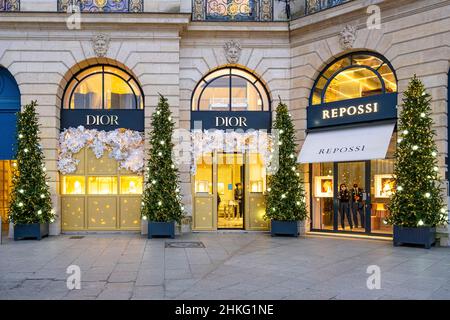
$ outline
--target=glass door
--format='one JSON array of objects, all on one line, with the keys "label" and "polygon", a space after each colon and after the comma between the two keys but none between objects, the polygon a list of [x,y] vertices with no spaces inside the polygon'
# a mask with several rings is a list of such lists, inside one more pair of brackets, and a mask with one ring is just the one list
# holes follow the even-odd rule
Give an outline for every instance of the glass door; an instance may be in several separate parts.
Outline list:
[{"label": "glass door", "polygon": [[345,163],[337,163],[337,170],[336,174],[337,182],[334,187],[335,200],[334,211],[334,230],[341,231],[364,232],[370,232],[370,220],[366,216],[366,208],[369,200],[367,196],[367,188],[366,171],[370,169],[367,162],[347,162]]},{"label": "glass door", "polygon": [[244,180],[244,154],[240,153],[218,153],[217,158],[217,225],[218,229],[244,229],[244,205],[245,201]]}]

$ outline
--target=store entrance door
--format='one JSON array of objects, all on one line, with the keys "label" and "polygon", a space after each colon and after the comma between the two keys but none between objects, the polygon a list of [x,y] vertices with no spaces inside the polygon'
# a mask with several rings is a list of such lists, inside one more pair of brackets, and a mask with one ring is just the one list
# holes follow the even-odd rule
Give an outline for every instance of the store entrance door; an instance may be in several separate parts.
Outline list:
[{"label": "store entrance door", "polygon": [[257,231],[267,231],[269,226],[268,221],[264,219],[265,212],[266,170],[262,155],[258,153],[248,153],[215,151],[211,153],[205,153],[198,157],[196,163],[196,171],[193,177],[193,192],[194,196],[193,211],[193,231],[211,231],[219,229],[241,229]]},{"label": "store entrance door", "polygon": [[364,232],[370,232],[370,211],[366,208],[370,208],[370,194],[368,191],[370,187],[370,174],[370,161],[363,161],[359,162],[347,162],[335,163],[335,179],[338,183],[334,187],[334,231]]},{"label": "store entrance door", "polygon": [[217,174],[217,225],[218,229],[244,229],[244,206],[245,202],[244,179],[245,172],[244,169],[244,154],[240,153],[218,153]]}]

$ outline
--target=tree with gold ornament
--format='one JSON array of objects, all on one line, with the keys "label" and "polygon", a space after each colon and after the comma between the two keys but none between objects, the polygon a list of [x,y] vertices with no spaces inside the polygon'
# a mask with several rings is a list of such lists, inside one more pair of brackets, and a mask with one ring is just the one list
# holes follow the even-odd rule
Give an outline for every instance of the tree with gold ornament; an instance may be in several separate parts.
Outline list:
[{"label": "tree with gold ornament", "polygon": [[398,123],[398,137],[394,171],[396,182],[396,192],[391,198],[389,207],[390,213],[386,221],[392,225],[411,228],[424,226],[433,227],[445,224],[448,219],[447,211],[444,207],[443,198],[442,182],[439,173],[437,156],[438,152],[434,141],[435,133],[432,128],[433,122],[431,115],[431,98],[420,79],[414,75],[404,93],[403,103]]},{"label": "tree with gold ornament", "polygon": [[36,111],[35,109],[37,105],[36,101],[32,101],[30,104],[26,105],[22,111],[17,114],[17,130],[16,165],[12,180],[12,184],[11,199],[9,209],[9,219],[14,225],[21,224],[31,224],[38,223],[42,224],[53,222],[55,218],[55,213],[52,206],[50,190],[47,181],[46,170],[44,162],[44,155],[40,144],[39,127]]}]

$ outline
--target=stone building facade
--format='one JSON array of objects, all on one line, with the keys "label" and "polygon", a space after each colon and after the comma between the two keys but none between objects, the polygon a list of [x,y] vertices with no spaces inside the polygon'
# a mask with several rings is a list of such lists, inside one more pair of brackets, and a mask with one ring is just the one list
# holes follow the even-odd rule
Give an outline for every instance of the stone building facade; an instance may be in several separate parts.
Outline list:
[{"label": "stone building facade", "polygon": [[[150,118],[160,93],[168,98],[177,127],[191,129],[191,102],[194,89],[204,76],[216,69],[229,66],[237,66],[250,72],[263,81],[274,105],[280,98],[288,104],[295,124],[297,141],[300,149],[306,136],[307,122],[307,108],[314,83],[326,66],[337,58],[351,52],[375,52],[385,57],[394,68],[398,82],[398,104],[409,80],[415,73],[422,79],[433,98],[432,103],[434,126],[439,153],[439,170],[445,181],[448,195],[447,161],[448,153],[448,83],[450,60],[450,2],[445,0],[357,0],[347,2],[309,14],[304,14],[305,7],[294,2],[291,8],[291,16],[288,20],[283,2],[269,1],[271,16],[258,21],[208,20],[196,14],[195,1],[183,0],[143,1],[140,12],[121,12],[81,13],[80,28],[72,28],[77,13],[58,12],[57,0],[34,1],[22,0],[17,10],[0,12],[0,65],[9,71],[19,85],[21,105],[37,99],[42,141],[55,209],[61,218],[61,176],[57,168],[60,115],[66,85],[75,74],[89,66],[105,64],[121,67],[136,79],[144,94],[145,132],[150,130]],[[189,217],[193,215],[193,179],[188,165],[181,165],[181,184],[184,204]],[[239,45],[239,57],[230,58],[223,46],[232,39]],[[61,219],[51,225],[51,234],[61,234]],[[448,245],[448,229],[440,230],[441,244]],[[309,191],[310,166],[302,165],[307,186]],[[99,35],[107,40],[106,49],[96,47]],[[380,13],[381,22],[379,26],[372,24],[377,9]],[[190,218],[184,222],[190,224]]]}]

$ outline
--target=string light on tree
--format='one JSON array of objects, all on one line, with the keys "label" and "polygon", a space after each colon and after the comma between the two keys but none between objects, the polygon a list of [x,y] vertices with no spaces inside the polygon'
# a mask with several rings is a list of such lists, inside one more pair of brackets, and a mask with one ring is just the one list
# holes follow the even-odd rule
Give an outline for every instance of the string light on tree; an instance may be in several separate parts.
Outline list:
[{"label": "string light on tree", "polygon": [[146,181],[142,199],[141,215],[146,219],[153,222],[164,222],[175,221],[179,223],[184,215],[184,211],[179,194],[179,184],[178,171],[171,156],[173,147],[172,136],[174,129],[174,124],[171,117],[168,103],[166,97],[160,96],[156,110],[152,115],[152,130],[150,133],[149,138],[152,148],[149,149]]},{"label": "string light on tree", "polygon": [[305,197],[304,185],[297,168],[295,153],[296,155],[295,133],[293,124],[288,112],[287,106],[280,101],[276,110],[276,118],[273,125],[273,132],[279,132],[278,148],[276,156],[280,159],[278,166],[272,175],[268,175],[268,182],[266,208],[266,218],[274,220],[287,221],[296,221],[303,220],[307,217],[306,203],[302,201]]},{"label": "string light on tree", "polygon": [[12,164],[18,170],[13,170],[11,200],[9,210],[9,219],[15,224],[48,223],[56,215],[52,208],[49,188],[45,172],[44,155],[40,146],[39,127],[36,110],[36,103],[34,100],[32,103],[25,106],[22,112],[19,113],[17,119],[17,146],[15,158],[18,159]]},{"label": "string light on tree", "polygon": [[403,104],[398,123],[398,127],[403,136],[398,139],[399,144],[395,153],[394,175],[396,179],[397,191],[392,197],[389,205],[390,213],[386,220],[391,225],[414,228],[424,226],[434,227],[440,225],[445,224],[447,219],[442,215],[443,202],[441,190],[441,181],[438,175],[438,165],[434,133],[432,129],[433,121],[431,117],[431,98],[427,93],[423,84],[415,75],[404,93]]}]

